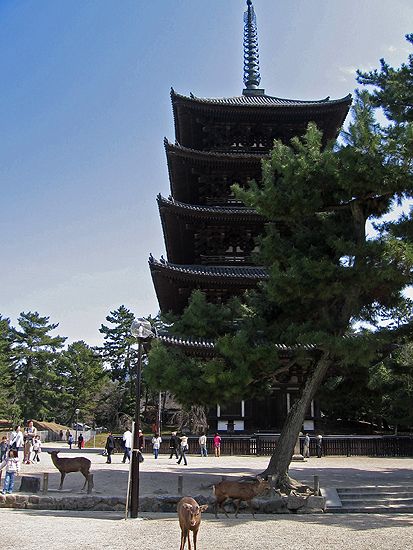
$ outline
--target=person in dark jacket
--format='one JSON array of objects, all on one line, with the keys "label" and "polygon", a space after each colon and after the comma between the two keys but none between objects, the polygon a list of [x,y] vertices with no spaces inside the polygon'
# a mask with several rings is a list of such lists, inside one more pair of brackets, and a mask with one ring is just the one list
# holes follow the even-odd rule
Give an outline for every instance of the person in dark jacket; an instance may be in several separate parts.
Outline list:
[{"label": "person in dark jacket", "polygon": [[109,434],[106,443],[105,448],[107,452],[107,459],[106,463],[111,464],[111,456],[115,448],[115,441],[111,431]]},{"label": "person in dark jacket", "polygon": [[169,459],[172,459],[172,455],[175,454],[176,459],[178,459],[178,454],[177,450],[180,445],[180,439],[177,437],[176,432],[172,432],[171,437],[169,442],[170,454]]}]

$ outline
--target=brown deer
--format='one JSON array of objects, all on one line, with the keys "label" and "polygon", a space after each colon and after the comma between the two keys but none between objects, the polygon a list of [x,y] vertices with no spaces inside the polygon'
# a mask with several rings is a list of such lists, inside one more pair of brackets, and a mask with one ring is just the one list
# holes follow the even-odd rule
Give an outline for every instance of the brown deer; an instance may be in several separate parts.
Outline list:
[{"label": "brown deer", "polygon": [[229,517],[226,511],[223,507],[223,504],[228,498],[233,499],[236,504],[236,508],[235,517],[237,517],[241,500],[242,501],[246,501],[248,504],[254,518],[255,518],[254,512],[251,505],[251,500],[256,496],[271,488],[270,487],[270,483],[261,478],[258,478],[252,481],[222,481],[212,487],[216,498],[215,511],[215,517],[218,517],[218,506],[222,509],[227,517]]},{"label": "brown deer", "polygon": [[84,490],[88,481],[88,478],[91,465],[91,461],[85,457],[63,458],[58,457],[58,451],[48,451],[51,456],[52,461],[56,468],[60,471],[61,475],[61,480],[59,490],[61,490],[63,485],[64,480],[67,473],[74,472],[81,472],[85,478],[85,482],[82,488]]},{"label": "brown deer", "polygon": [[192,497],[183,497],[178,503],[177,507],[179,522],[181,529],[181,539],[180,550],[184,550],[186,539],[188,539],[189,550],[191,550],[190,531],[193,531],[193,538],[194,550],[196,549],[197,536],[201,521],[201,513],[207,509],[209,505],[199,505]]}]

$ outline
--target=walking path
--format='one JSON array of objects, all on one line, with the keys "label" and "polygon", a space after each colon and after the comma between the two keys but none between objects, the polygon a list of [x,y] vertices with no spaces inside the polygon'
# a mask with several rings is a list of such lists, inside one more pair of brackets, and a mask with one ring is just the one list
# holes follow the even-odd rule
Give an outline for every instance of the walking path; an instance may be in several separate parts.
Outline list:
[{"label": "walking path", "polygon": [[[177,494],[178,476],[183,475],[183,494],[211,494],[211,485],[221,480],[222,476],[237,477],[246,475],[254,476],[265,470],[270,457],[240,456],[223,456],[219,458],[212,456],[204,457],[188,455],[188,466],[177,465],[175,459],[169,459],[167,455],[160,455],[156,461],[152,454],[145,454],[145,461],[140,467],[140,495],[167,494]],[[350,487],[366,485],[373,486],[413,486],[413,458],[324,457],[319,459],[315,457],[301,463],[291,463],[290,475],[310,485],[313,484],[314,475],[319,475],[321,487]],[[129,464],[121,464],[122,454],[113,455],[111,464],[107,464],[101,449],[69,450],[65,444],[50,443],[44,445],[40,463],[22,466],[22,475],[38,475],[42,476],[43,472],[49,472],[49,491],[57,491],[61,476],[52,463],[50,455],[46,452],[47,448],[60,448],[59,457],[87,456],[92,462],[91,472],[94,476],[95,493],[103,495],[126,496]],[[80,473],[71,473],[66,476],[63,493],[70,493],[74,496],[79,493],[84,481]]]},{"label": "walking path", "polygon": [[[237,517],[215,519],[211,514],[205,514],[202,521],[198,539],[198,550],[372,550],[409,550],[413,548],[413,516],[376,515],[372,514],[299,516],[295,515],[269,516],[262,515],[253,520],[250,514],[242,514]],[[39,550],[39,546],[51,550],[59,550],[63,546],[80,548],[84,550],[150,550],[179,549],[180,531],[176,514],[143,514],[147,521],[125,520],[120,513],[25,510],[0,509],[0,522],[3,527],[0,544],[1,550],[12,550],[19,548],[26,550]]]},{"label": "walking path", "polygon": [[[212,514],[204,515],[198,540],[198,549],[203,550],[302,550],[372,550],[405,550],[413,548],[413,515],[369,514],[334,515],[322,514],[308,516],[290,515],[259,515],[255,521],[250,514],[242,513],[237,519],[221,517],[216,520]],[[0,510],[0,521],[5,527],[0,538],[0,548],[6,550],[22,547],[26,550],[39,550],[39,538],[51,550],[59,549],[69,541],[84,550],[136,550],[157,550],[165,548],[179,548],[180,532],[176,514],[142,513],[143,521],[124,519],[124,513],[110,512],[39,510],[31,509],[21,510],[5,508]],[[146,454],[140,473],[140,496],[155,494],[177,494],[177,475],[184,475],[184,494],[211,494],[209,485],[225,476],[255,475],[266,468],[269,457],[201,457],[189,455],[188,466],[180,466],[163,454],[158,460]],[[337,487],[361,485],[412,485],[413,459],[387,458],[327,458],[312,458],[304,463],[293,463],[290,472],[292,476],[311,484],[314,475],[319,475],[322,487]],[[106,464],[100,450],[69,450],[65,446],[59,454],[64,457],[83,455],[92,460],[96,494],[125,496],[129,466],[121,463],[122,455],[115,454],[111,465]],[[22,475],[40,475],[49,471],[49,487],[56,495],[60,477],[47,453],[43,451],[40,464],[22,465]],[[72,473],[66,477],[63,494],[73,496],[79,495],[83,483],[81,473]]]}]

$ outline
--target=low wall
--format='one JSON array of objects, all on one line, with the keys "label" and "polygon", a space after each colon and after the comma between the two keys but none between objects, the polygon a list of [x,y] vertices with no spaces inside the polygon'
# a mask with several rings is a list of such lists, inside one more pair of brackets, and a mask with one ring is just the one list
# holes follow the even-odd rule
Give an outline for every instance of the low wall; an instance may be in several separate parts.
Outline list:
[{"label": "low wall", "polygon": [[[0,495],[0,508],[33,509],[56,510],[125,511],[126,501],[121,497],[99,496],[93,495],[56,497],[44,495],[9,494],[11,495]],[[255,513],[274,514],[300,514],[323,513],[325,508],[325,498],[320,496],[304,496],[298,495],[280,496],[276,494],[266,498],[262,497],[253,499],[252,504]],[[139,512],[152,512],[167,513],[176,512],[177,504],[182,497],[175,495],[154,495],[139,498]],[[214,513],[214,498],[201,495],[195,495],[195,500],[200,504],[209,504],[208,513]],[[225,504],[226,513],[232,514],[235,510],[235,506],[231,501]],[[240,508],[241,513],[251,514],[245,503],[241,503]],[[220,510],[218,514],[224,514]]]}]

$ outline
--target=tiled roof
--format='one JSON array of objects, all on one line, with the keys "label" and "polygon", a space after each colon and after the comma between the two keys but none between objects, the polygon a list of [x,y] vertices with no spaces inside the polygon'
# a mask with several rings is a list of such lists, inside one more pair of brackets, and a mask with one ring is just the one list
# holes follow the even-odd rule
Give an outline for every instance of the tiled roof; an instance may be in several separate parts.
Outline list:
[{"label": "tiled roof", "polygon": [[351,94],[339,99],[332,100],[328,97],[320,100],[303,100],[287,99],[270,96],[264,94],[250,95],[244,95],[226,98],[199,98],[191,94],[190,97],[178,94],[172,89],[171,92],[171,97],[186,100],[184,101],[213,105],[225,105],[253,107],[304,107],[326,105],[331,105],[351,102]]},{"label": "tiled roof", "polygon": [[[175,345],[181,347],[194,347],[208,349],[212,350],[216,348],[216,341],[207,339],[199,338],[175,336],[168,334],[161,334],[157,336],[157,339],[166,344]],[[303,350],[308,351],[316,350],[317,346],[314,344],[299,344],[292,346],[281,344],[273,344],[274,349],[280,352],[291,352]]]},{"label": "tiled roof", "polygon": [[195,156],[201,159],[210,160],[227,160],[227,159],[239,162],[240,161],[260,162],[261,158],[269,157],[269,154],[264,154],[261,152],[240,153],[239,151],[218,152],[214,151],[202,151],[182,146],[178,143],[173,144],[166,138],[164,138],[164,142],[165,150],[182,156]]},{"label": "tiled roof", "polygon": [[267,279],[268,277],[267,271],[262,267],[227,266],[182,265],[170,263],[165,260],[156,260],[151,254],[149,258],[149,263],[151,267],[188,275],[205,276],[210,276],[222,279],[240,279],[263,280]]},{"label": "tiled roof", "polygon": [[168,207],[175,208],[179,211],[191,213],[201,213],[206,214],[211,217],[224,215],[228,216],[232,216],[237,219],[241,217],[248,218],[254,217],[258,220],[263,221],[263,217],[257,213],[254,209],[243,206],[214,206],[192,205],[176,201],[172,198],[168,199],[159,194],[157,197],[159,207],[163,206]]}]

